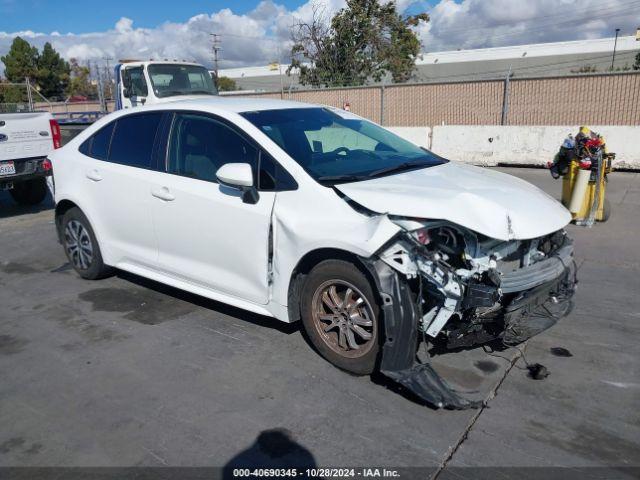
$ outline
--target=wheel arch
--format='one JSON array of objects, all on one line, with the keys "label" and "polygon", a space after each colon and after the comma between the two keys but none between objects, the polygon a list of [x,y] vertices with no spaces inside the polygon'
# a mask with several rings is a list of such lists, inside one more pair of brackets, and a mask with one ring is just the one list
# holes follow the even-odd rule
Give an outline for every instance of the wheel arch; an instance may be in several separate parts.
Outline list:
[{"label": "wheel arch", "polygon": [[347,250],[336,248],[318,248],[308,252],[300,258],[292,272],[289,281],[287,301],[287,306],[289,318],[289,322],[294,322],[301,319],[300,304],[300,298],[306,277],[316,265],[326,260],[342,260],[352,264],[364,275],[370,283],[376,297],[376,301],[380,301],[378,289],[369,269],[365,267],[361,256],[353,252]]},{"label": "wheel arch", "polygon": [[95,220],[92,214],[85,209],[80,202],[73,198],[66,197],[61,199],[56,202],[54,217],[55,215],[55,222],[56,230],[60,243],[62,243],[63,236],[62,225],[62,220],[67,211],[73,208],[78,208],[87,219],[92,229],[97,241],[100,246],[103,259],[108,258],[108,252],[106,247],[104,244],[101,226]]},{"label": "wheel arch", "polygon": [[72,201],[68,199],[63,199],[56,204],[55,209],[55,222],[56,230],[59,242],[62,243],[62,219],[67,211],[75,207],[81,209],[77,204]]}]

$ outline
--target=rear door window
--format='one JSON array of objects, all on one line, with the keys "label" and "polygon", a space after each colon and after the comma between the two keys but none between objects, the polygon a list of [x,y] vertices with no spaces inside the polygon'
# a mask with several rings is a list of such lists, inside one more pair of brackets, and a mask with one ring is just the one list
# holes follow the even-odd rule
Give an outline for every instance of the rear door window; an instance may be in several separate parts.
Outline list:
[{"label": "rear door window", "polygon": [[155,168],[154,155],[153,156],[155,138],[162,119],[162,112],[151,112],[149,113],[129,115],[120,118],[116,121],[115,130],[112,137],[109,155],[109,161],[127,165],[134,167],[150,169]]}]

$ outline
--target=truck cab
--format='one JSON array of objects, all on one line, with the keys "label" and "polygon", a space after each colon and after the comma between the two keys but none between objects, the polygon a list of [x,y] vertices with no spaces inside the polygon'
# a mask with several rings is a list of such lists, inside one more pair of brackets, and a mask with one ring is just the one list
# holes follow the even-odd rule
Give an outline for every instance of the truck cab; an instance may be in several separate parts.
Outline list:
[{"label": "truck cab", "polygon": [[115,66],[116,89],[116,110],[139,106],[162,103],[179,99],[217,95],[218,91],[208,70],[202,65],[188,62],[164,61],[122,61]]}]

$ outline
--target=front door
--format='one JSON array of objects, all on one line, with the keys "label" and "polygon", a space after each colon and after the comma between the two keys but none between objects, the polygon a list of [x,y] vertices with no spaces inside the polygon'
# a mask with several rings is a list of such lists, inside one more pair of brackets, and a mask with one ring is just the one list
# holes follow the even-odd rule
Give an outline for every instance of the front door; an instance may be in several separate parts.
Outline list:
[{"label": "front door", "polygon": [[160,268],[169,274],[201,286],[259,304],[268,303],[268,253],[271,215],[276,192],[260,192],[257,204],[244,203],[238,190],[220,185],[215,175],[218,168],[227,163],[250,163],[255,172],[259,150],[224,121],[202,113],[176,113],[170,135],[167,158],[166,172],[160,182],[153,186],[152,194],[155,196],[152,209],[158,240]]}]

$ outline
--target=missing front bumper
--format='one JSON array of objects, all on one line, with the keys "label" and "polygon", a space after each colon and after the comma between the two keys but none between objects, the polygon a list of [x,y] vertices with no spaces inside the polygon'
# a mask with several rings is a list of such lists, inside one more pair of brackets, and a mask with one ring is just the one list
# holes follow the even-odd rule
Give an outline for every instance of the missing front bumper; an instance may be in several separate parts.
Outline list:
[{"label": "missing front bumper", "polygon": [[437,373],[429,364],[420,364],[415,360],[418,341],[418,321],[413,294],[407,282],[396,271],[380,260],[366,259],[364,262],[376,282],[382,301],[381,309],[384,319],[384,332],[385,336],[380,363],[380,372],[404,387],[423,400],[437,408],[464,409],[481,407],[482,402],[472,401],[458,395]]},{"label": "missing front bumper", "polygon": [[[381,308],[384,319],[384,332],[385,336],[380,363],[380,373],[408,389],[423,400],[437,408],[464,409],[481,407],[482,402],[469,400],[461,396],[450,387],[429,364],[421,364],[416,361],[416,353],[418,342],[418,317],[416,309],[416,299],[406,279],[382,260],[368,259],[364,261],[376,283],[382,302]],[[554,280],[515,295],[499,313],[502,328],[494,338],[501,338],[504,345],[514,345],[520,343],[545,330],[570,313],[576,283],[575,270],[570,266],[566,266]]]}]

